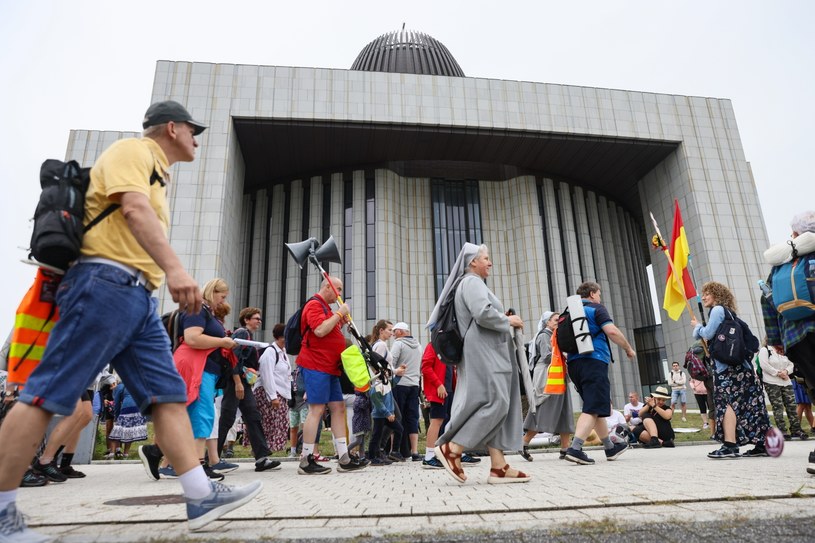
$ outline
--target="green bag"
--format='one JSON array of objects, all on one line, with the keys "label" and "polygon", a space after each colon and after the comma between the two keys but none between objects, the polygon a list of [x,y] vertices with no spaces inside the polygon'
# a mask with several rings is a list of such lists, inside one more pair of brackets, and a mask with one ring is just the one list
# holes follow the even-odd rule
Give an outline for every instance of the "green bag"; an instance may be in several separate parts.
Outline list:
[{"label": "green bag", "polygon": [[362,392],[367,391],[370,385],[371,376],[365,358],[357,345],[351,345],[341,353],[341,358],[344,370],[347,376],[356,389]]}]

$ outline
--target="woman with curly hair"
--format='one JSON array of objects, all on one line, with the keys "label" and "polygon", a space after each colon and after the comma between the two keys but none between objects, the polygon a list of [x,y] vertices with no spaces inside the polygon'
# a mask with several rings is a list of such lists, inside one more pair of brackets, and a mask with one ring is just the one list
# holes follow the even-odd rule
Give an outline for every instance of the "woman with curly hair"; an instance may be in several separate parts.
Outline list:
[{"label": "woman with curly hair", "polygon": [[[769,419],[765,404],[763,387],[753,369],[751,361],[752,353],[741,365],[729,365],[714,359],[714,412],[716,423],[715,439],[723,443],[721,448],[708,454],[709,458],[715,459],[768,456],[764,443],[766,433],[769,427]],[[727,312],[735,315],[737,310],[735,300],[729,288],[722,283],[708,282],[702,286],[702,304],[710,309],[708,323],[704,326],[693,317],[690,322],[694,328],[693,334],[694,338],[713,339]],[[739,445],[753,444],[755,448],[739,455]]]}]

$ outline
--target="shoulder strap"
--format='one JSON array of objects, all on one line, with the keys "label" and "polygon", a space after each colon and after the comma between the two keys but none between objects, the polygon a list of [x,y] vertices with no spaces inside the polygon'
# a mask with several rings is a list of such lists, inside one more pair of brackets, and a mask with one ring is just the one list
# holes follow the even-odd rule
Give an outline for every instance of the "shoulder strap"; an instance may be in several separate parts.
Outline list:
[{"label": "shoulder strap", "polygon": [[[82,233],[86,233],[119,208],[122,206],[117,203],[112,203],[106,208],[86,226],[85,226]],[[163,187],[166,185],[162,177],[161,177],[154,168],[150,178],[150,186],[158,182]]]}]

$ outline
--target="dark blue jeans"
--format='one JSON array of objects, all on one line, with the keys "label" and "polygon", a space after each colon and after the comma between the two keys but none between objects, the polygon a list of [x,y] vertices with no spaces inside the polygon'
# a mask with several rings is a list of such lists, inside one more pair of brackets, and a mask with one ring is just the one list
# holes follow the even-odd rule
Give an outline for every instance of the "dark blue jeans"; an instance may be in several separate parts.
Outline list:
[{"label": "dark blue jeans", "polygon": [[403,433],[401,437],[401,442],[395,440],[394,443],[399,443],[399,449],[401,454],[408,458],[412,453],[410,445],[410,434],[418,434],[420,413],[419,404],[419,393],[420,391],[418,386],[397,386],[393,387],[395,400],[402,415],[402,422]]}]

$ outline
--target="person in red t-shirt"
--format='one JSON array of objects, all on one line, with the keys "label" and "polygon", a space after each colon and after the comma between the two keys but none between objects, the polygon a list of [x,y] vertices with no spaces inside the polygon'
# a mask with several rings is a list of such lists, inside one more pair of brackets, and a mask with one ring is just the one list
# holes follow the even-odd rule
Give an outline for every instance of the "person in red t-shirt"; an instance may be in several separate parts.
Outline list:
[{"label": "person in red t-shirt", "polygon": [[[318,428],[327,404],[333,421],[345,421],[345,404],[340,384],[341,362],[340,355],[346,347],[346,340],[340,328],[349,320],[350,311],[347,304],[342,303],[336,312],[332,312],[329,305],[338,301],[338,294],[342,294],[343,284],[339,278],[331,277],[323,280],[319,292],[306,303],[301,314],[302,347],[296,362],[303,377],[308,407],[308,413],[303,429],[303,447],[298,473],[306,475],[330,473],[331,468],[317,463],[313,455],[315,443],[318,437]],[[338,471],[352,471],[366,467],[349,456],[344,424],[333,424],[332,429],[339,459]]]}]

